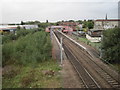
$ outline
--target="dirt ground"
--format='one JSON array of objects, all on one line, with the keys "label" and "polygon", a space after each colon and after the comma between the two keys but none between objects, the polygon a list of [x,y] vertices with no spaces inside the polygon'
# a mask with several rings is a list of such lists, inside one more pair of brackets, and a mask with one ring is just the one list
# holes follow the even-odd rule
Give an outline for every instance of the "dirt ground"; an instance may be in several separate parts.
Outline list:
[{"label": "dirt ground", "polygon": [[79,78],[76,72],[75,71],[75,70],[67,58],[64,52],[63,53],[64,61],[63,59],[63,63],[64,64],[60,65],[60,54],[59,56],[60,52],[59,54],[60,51],[59,46],[55,38],[54,36],[52,39],[53,48],[52,51],[53,58],[57,60],[58,60],[58,64],[62,67],[62,70],[60,72],[62,81],[61,79],[61,87],[64,88],[83,88],[83,86],[82,82]]},{"label": "dirt ground", "polygon": [[63,62],[61,74],[62,78],[62,86],[65,88],[83,88],[83,84],[75,71],[73,67],[69,61],[70,60],[64,60]]}]

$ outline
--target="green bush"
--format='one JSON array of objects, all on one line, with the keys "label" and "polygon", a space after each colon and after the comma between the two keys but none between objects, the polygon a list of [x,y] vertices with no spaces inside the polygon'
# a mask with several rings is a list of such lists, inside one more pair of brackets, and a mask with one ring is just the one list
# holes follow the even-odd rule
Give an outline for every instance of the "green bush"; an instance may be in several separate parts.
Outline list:
[{"label": "green bush", "polygon": [[16,39],[16,35],[12,33],[2,36],[2,43],[6,43]]},{"label": "green bush", "polygon": [[112,29],[109,29],[104,31],[103,34],[102,47],[103,59],[111,63],[120,63],[120,57],[119,59],[120,53],[120,28],[116,28]]},{"label": "green bush", "polygon": [[14,41],[12,40],[16,40],[20,37],[26,36],[28,34],[32,33],[32,34],[36,32],[38,30],[30,29],[17,29],[16,34],[16,36],[14,33],[4,34],[4,36],[2,36],[2,42],[3,44],[9,42]]},{"label": "green bush", "polygon": [[30,33],[34,33],[36,31],[33,29],[18,29],[16,33],[17,33],[17,38],[21,36],[25,36]]},{"label": "green bush", "polygon": [[11,42],[3,44],[3,64],[4,64],[9,60],[16,60],[14,61],[20,64],[25,64],[23,65],[30,63],[36,63],[41,62],[45,60],[49,60],[51,57],[51,49],[52,47],[50,37],[48,33],[42,32],[37,32],[33,34],[31,34],[31,33],[25,36],[26,37],[21,37],[17,40],[15,42]]}]

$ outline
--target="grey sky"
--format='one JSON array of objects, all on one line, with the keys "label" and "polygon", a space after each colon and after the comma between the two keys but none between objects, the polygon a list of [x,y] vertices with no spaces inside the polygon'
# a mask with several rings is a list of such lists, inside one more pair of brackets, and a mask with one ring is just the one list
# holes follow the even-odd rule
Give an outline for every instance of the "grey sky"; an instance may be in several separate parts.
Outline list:
[{"label": "grey sky", "polygon": [[1,8],[0,12],[2,17],[0,17],[1,20],[2,18],[2,23],[17,23],[21,21],[38,20],[42,22],[48,20],[52,22],[55,21],[63,20],[67,20],[74,19],[72,20],[89,19],[100,19],[105,18],[105,14],[107,13],[109,18],[111,18],[116,19],[118,16],[118,2],[119,0],[84,0],[2,0]]}]

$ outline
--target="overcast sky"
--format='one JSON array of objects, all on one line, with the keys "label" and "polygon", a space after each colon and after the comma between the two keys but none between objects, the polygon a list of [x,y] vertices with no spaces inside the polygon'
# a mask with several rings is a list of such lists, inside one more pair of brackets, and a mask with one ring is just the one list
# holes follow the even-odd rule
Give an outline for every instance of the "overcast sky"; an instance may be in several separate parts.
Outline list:
[{"label": "overcast sky", "polygon": [[105,18],[106,13],[108,14],[108,18],[114,19],[118,18],[118,1],[120,0],[0,0],[2,2],[0,6],[1,7],[0,10],[1,16],[0,14],[0,19],[2,22],[3,23],[18,23],[21,21],[28,21],[37,20],[43,22],[47,20],[48,20],[51,22],[62,20],[73,20],[96,19],[100,19]]}]

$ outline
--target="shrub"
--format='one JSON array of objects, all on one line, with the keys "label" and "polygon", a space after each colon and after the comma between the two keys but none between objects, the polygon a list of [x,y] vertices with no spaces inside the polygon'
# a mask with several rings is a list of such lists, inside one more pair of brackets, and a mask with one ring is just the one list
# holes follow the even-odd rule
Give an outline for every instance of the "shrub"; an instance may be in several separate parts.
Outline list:
[{"label": "shrub", "polygon": [[14,40],[16,40],[20,37],[26,36],[26,35],[31,33],[32,34],[36,32],[38,30],[30,29],[17,29],[16,34],[16,36],[14,33],[4,34],[4,36],[2,38],[2,42],[3,44],[6,43],[10,42]]},{"label": "shrub", "polygon": [[52,47],[49,34],[44,32],[37,32],[33,34],[31,34],[31,33],[25,36],[26,37],[21,37],[17,40],[14,42],[5,43],[3,46],[3,64],[5,64],[8,60],[12,60],[14,59],[17,63],[22,64],[34,63],[41,62],[45,60],[49,60],[51,57],[51,49]]},{"label": "shrub", "polygon": [[12,33],[5,35],[2,37],[2,43],[6,43],[16,39],[16,35],[15,35]]},{"label": "shrub", "polygon": [[120,57],[119,59],[120,53],[120,28],[113,28],[115,29],[110,29],[106,30],[103,32],[103,36],[102,47],[103,59],[111,63],[120,63]]}]

